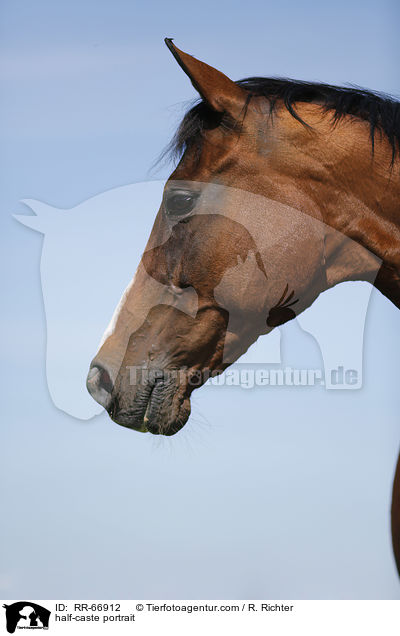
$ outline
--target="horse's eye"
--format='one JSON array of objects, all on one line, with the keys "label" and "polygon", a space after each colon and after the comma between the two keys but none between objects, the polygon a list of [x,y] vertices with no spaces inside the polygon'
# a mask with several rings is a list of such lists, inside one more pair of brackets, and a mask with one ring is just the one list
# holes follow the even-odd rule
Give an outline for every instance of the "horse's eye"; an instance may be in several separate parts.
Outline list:
[{"label": "horse's eye", "polygon": [[193,209],[195,207],[198,196],[196,193],[185,191],[171,190],[164,195],[164,207],[167,215],[173,217],[182,217],[188,215]]}]

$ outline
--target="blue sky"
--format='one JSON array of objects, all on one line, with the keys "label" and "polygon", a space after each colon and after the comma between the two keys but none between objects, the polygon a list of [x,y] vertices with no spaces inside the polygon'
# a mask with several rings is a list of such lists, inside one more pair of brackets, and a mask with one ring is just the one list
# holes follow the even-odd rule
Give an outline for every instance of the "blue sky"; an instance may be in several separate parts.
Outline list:
[{"label": "blue sky", "polygon": [[0,597],[14,598],[399,598],[400,589],[391,554],[389,531],[390,488],[400,440],[398,380],[399,312],[377,292],[373,293],[366,326],[364,388],[356,392],[303,389],[294,392],[204,388],[194,397],[193,417],[180,435],[159,441],[116,426],[104,414],[84,424],[57,410],[49,398],[45,373],[46,322],[40,284],[41,236],[16,223],[10,214],[27,212],[19,200],[32,197],[66,209],[116,186],[167,176],[172,166],[165,165],[157,174],[149,169],[169,139],[194,91],[162,42],[165,36],[175,37],[177,45],[217,67],[236,80],[247,75],[277,75],[342,84],[351,83],[400,95],[396,2],[279,3],[259,2],[204,2],[191,8],[187,3],[71,2],[67,4],[5,0],[0,7],[0,64],[1,202],[4,305],[2,312],[3,351],[2,508],[7,514],[2,527]]}]

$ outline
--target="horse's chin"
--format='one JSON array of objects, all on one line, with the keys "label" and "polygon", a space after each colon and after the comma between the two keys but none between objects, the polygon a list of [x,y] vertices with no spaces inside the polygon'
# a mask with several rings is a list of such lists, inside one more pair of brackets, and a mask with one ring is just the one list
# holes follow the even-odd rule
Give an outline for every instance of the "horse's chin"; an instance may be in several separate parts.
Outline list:
[{"label": "horse's chin", "polygon": [[111,406],[108,412],[112,420],[118,424],[139,432],[147,432],[157,435],[171,436],[177,433],[186,423],[190,414],[190,398],[186,396],[179,396],[179,393],[172,396],[172,399],[168,399],[169,395],[164,397],[160,391],[153,390],[149,396],[146,405],[141,404],[140,408],[134,407],[127,409],[119,409],[115,408],[115,404]]}]

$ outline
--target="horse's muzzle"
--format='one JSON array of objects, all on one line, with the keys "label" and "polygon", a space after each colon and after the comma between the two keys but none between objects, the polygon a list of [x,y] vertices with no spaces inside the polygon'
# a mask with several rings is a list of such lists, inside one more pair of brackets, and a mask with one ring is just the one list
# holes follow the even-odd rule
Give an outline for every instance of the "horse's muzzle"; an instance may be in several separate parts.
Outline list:
[{"label": "horse's muzzle", "polygon": [[[112,384],[109,374],[106,369],[95,362],[89,371],[87,382],[87,388],[92,397],[105,408],[113,421],[123,426],[142,432],[149,432],[169,436],[173,435],[181,429],[188,420],[190,413],[190,401],[187,391],[187,383],[183,379],[184,375],[172,370],[148,369],[135,369],[135,373],[127,372],[121,386],[121,380],[117,379],[116,386]],[[130,386],[127,391],[128,381]]]}]

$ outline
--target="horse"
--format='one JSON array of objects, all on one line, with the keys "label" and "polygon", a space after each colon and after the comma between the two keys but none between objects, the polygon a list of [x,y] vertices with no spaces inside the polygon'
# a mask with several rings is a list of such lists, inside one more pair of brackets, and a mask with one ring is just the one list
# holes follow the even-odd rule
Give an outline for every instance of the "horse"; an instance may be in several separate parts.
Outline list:
[{"label": "horse", "polygon": [[[117,424],[139,431],[171,436],[181,429],[189,418],[191,391],[234,363],[259,336],[290,320],[312,304],[322,292],[344,281],[368,281],[400,308],[400,103],[391,97],[363,89],[277,78],[250,77],[236,82],[214,68],[177,48],[170,38],[164,42],[200,96],[200,101],[186,113],[168,149],[180,159],[165,185],[163,199],[135,277],[125,291],[89,369],[87,390]],[[400,459],[394,478],[391,518],[394,554],[400,574]]]}]

